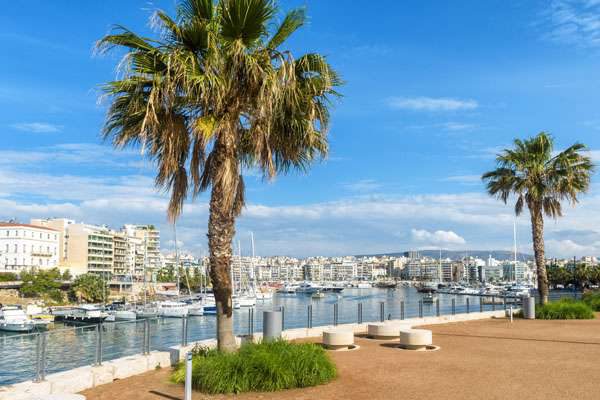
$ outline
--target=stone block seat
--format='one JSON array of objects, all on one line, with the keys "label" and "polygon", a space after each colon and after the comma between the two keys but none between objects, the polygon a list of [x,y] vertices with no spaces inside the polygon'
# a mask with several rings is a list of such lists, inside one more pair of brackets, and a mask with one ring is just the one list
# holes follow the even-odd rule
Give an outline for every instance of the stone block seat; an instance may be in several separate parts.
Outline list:
[{"label": "stone block seat", "polygon": [[432,346],[432,333],[430,330],[420,329],[402,329],[400,332],[400,347],[411,350],[425,350]]},{"label": "stone block seat", "polygon": [[367,336],[372,339],[387,340],[395,339],[399,338],[401,330],[410,329],[410,325],[408,324],[396,323],[385,322],[379,323],[368,324],[367,331]]},{"label": "stone block seat", "polygon": [[323,331],[323,335],[322,338],[324,347],[328,349],[335,350],[348,349],[354,347],[354,334],[352,330],[334,329]]}]

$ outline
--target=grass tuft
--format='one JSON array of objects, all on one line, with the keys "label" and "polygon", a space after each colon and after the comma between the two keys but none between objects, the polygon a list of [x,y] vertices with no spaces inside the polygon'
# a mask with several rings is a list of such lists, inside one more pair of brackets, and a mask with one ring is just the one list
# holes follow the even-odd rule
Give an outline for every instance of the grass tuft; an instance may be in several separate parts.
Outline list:
[{"label": "grass tuft", "polygon": [[587,304],[595,311],[600,311],[600,291],[591,291],[593,292],[588,292],[584,293],[582,300]]},{"label": "grass tuft", "polygon": [[[209,394],[224,394],[256,391],[272,392],[286,389],[307,387],[327,383],[336,377],[337,373],[335,366],[327,354],[320,346],[309,343],[301,344],[282,341],[271,341],[258,344],[244,344],[237,353],[224,353],[213,350],[204,350],[195,353],[193,359],[192,384],[194,389]],[[176,383],[185,383],[185,366],[181,363],[170,378]]]},{"label": "grass tuft", "polygon": [[539,319],[551,320],[560,319],[592,319],[595,317],[592,309],[589,305],[582,301],[576,301],[572,299],[560,299],[560,300],[547,303],[546,305],[536,307],[536,318]]}]

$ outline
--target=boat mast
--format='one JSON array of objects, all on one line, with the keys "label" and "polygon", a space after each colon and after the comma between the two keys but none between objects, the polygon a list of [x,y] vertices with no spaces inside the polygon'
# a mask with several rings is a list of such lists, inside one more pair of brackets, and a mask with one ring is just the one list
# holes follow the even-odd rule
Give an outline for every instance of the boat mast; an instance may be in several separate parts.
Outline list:
[{"label": "boat mast", "polygon": [[143,272],[143,281],[144,303],[144,307],[146,307],[147,303],[147,288],[146,281],[147,283],[146,273],[147,253],[147,232],[145,236],[144,234],[144,251]]},{"label": "boat mast", "polygon": [[516,280],[517,258],[517,238],[516,223],[516,219],[515,217],[513,224],[513,242],[514,258],[513,279],[514,280]]},{"label": "boat mast", "polygon": [[251,238],[251,245],[252,253],[251,266],[251,270],[253,277],[253,289],[254,295],[256,294],[256,290],[257,282],[255,267],[254,262],[255,255],[255,251],[254,236],[252,231],[250,232]]},{"label": "boat mast", "polygon": [[443,281],[442,276],[442,264],[441,260],[442,256],[442,250],[440,247],[439,252],[439,263],[438,278],[438,282],[442,282]]},{"label": "boat mast", "polygon": [[179,265],[179,260],[178,247],[177,238],[176,227],[176,223],[174,223],[173,226],[174,231],[175,251],[175,262],[176,276],[177,282],[176,280],[177,286],[177,294],[179,297],[180,291],[180,286]]}]

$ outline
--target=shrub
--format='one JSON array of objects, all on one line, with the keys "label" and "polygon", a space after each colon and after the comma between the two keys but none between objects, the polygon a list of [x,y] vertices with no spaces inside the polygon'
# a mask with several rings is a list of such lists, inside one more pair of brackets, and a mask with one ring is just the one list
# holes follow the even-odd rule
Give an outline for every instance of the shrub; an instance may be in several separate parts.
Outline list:
[{"label": "shrub", "polygon": [[[237,353],[223,353],[216,350],[198,349],[193,358],[192,384],[195,390],[210,394],[223,394],[256,391],[272,391],[313,386],[326,383],[335,378],[337,373],[335,366],[326,353],[320,346],[313,344],[299,344],[282,341],[273,341],[257,344],[244,344]],[[174,383],[185,383],[185,364],[180,364],[176,369],[171,378]]]},{"label": "shrub", "polygon": [[6,282],[13,281],[17,281],[18,279],[17,275],[13,273],[9,272],[1,272],[0,275],[0,282]]},{"label": "shrub", "polygon": [[582,301],[577,301],[570,299],[562,299],[557,301],[546,303],[548,304],[536,307],[536,318],[549,320],[554,319],[592,319],[595,317],[592,309],[589,305]]},{"label": "shrub", "polygon": [[591,291],[593,292],[588,292],[584,293],[582,300],[587,304],[595,311],[600,311],[600,291]]}]

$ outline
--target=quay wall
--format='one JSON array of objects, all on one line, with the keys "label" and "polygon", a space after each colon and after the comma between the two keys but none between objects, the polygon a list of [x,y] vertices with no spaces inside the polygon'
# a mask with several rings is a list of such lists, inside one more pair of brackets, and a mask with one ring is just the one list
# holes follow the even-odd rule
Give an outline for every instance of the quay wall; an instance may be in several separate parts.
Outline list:
[{"label": "quay wall", "polygon": [[[209,339],[191,343],[186,346],[176,346],[160,351],[153,351],[146,355],[136,355],[107,361],[98,366],[87,366],[48,375],[44,381],[40,382],[28,381],[0,387],[0,400],[29,400],[39,396],[77,393],[87,389],[150,371],[159,368],[168,368],[176,364],[184,358],[186,353],[197,345],[213,348],[217,345],[216,339]],[[477,312],[435,317],[414,318],[388,321],[406,324],[413,326],[439,324],[491,318],[500,318],[505,316],[505,310]],[[341,324],[335,327],[332,325],[307,328],[289,329],[282,332],[283,339],[290,340],[320,337],[324,330],[336,328],[352,330],[356,334],[366,334],[368,323],[354,324]],[[261,333],[255,333],[252,338],[242,337],[237,338],[238,344],[248,340],[259,341],[263,338]]]}]

